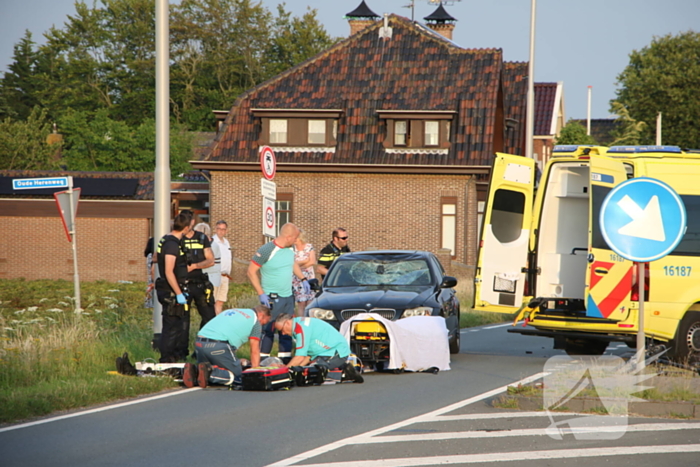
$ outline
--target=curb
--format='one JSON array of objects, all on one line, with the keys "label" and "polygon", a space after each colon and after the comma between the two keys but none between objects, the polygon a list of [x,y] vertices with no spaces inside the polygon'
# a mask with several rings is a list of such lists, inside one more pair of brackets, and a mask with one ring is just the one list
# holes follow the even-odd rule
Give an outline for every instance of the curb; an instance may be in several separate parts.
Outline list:
[{"label": "curb", "polygon": [[[700,405],[688,402],[655,401],[651,400],[642,402],[631,402],[628,406],[628,414],[646,417],[669,418],[700,419]],[[528,411],[544,411],[542,397],[531,397],[507,395],[503,395],[490,400],[490,405],[495,408],[504,408]],[[554,411],[555,413],[580,412],[606,413],[604,406],[598,398],[570,398],[563,409]],[[508,407],[498,407],[505,402]],[[510,407],[514,402],[517,407]]]}]

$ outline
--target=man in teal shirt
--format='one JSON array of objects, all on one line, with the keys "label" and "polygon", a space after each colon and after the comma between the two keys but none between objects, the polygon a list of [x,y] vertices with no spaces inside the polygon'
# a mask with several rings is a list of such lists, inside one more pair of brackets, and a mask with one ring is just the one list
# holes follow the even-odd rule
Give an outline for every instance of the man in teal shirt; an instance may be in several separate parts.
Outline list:
[{"label": "man in teal shirt", "polygon": [[199,331],[195,344],[198,366],[188,363],[184,366],[183,381],[186,387],[193,387],[197,385],[204,388],[211,384],[231,385],[240,382],[242,367],[240,360],[235,355],[236,350],[246,342],[250,344],[251,367],[260,367],[260,341],[262,334],[262,327],[269,323],[271,319],[270,308],[258,304],[254,309],[232,309],[226,310],[213,318]]},{"label": "man in teal shirt", "polygon": [[321,319],[306,317],[300,317],[294,318],[286,313],[278,316],[275,321],[275,329],[285,335],[293,336],[296,343],[295,355],[288,364],[288,367],[309,365],[311,363],[329,370],[338,369],[344,370],[343,379],[350,380],[359,383],[363,383],[363,377],[357,373],[353,365],[346,362],[351,352],[347,340],[331,325]]},{"label": "man in teal shirt", "polygon": [[[294,314],[295,304],[292,289],[292,276],[299,278],[306,294],[310,292],[310,287],[299,266],[296,262],[294,252],[291,248],[299,237],[299,229],[293,223],[287,223],[281,227],[279,235],[271,242],[267,243],[258,249],[251,259],[247,273],[249,279],[259,297],[260,303],[271,308],[273,321],[280,313]],[[272,348],[274,340],[274,330],[271,324],[263,328],[263,337],[261,345],[261,354],[264,358],[268,356]],[[280,334],[278,356],[285,364],[291,357],[292,342],[290,338]]]}]

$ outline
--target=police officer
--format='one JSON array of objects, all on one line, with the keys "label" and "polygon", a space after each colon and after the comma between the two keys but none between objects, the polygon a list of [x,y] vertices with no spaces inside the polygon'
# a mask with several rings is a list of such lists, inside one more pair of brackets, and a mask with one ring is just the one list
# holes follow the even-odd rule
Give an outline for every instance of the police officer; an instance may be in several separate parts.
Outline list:
[{"label": "police officer", "polygon": [[[182,241],[187,260],[187,275],[186,282],[188,294],[188,307],[194,302],[201,317],[200,329],[215,316],[213,286],[209,280],[208,275],[202,270],[214,266],[215,260],[206,230],[210,230],[208,225],[200,222],[183,237]],[[187,331],[189,336],[189,321]],[[187,352],[187,346],[183,349]],[[194,218],[191,223],[194,224]]]},{"label": "police officer", "polygon": [[181,243],[182,237],[190,231],[192,220],[192,212],[184,211],[175,217],[172,231],[161,239],[156,250],[157,263],[160,277],[156,281],[155,287],[158,299],[162,306],[162,330],[159,345],[161,363],[173,363],[187,357],[187,351],[182,355],[182,343],[187,350],[189,337],[188,333],[189,325],[189,310],[187,306],[186,290],[185,286],[187,275],[187,260]]}]

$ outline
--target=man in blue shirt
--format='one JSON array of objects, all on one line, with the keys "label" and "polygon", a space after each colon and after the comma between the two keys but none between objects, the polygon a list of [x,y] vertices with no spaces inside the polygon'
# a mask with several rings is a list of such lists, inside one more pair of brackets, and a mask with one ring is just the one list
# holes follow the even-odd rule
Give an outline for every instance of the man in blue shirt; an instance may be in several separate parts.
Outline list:
[{"label": "man in blue shirt", "polygon": [[195,344],[198,366],[188,363],[184,366],[183,381],[186,387],[193,387],[197,385],[204,388],[211,384],[231,385],[240,382],[242,367],[240,360],[235,355],[236,350],[247,341],[250,345],[250,357],[252,367],[260,367],[260,341],[262,334],[262,327],[271,321],[270,308],[258,304],[254,309],[230,309],[224,311],[209,321],[199,332]]},{"label": "man in blue shirt", "polygon": [[[282,226],[278,236],[271,242],[267,243],[258,249],[252,258],[248,268],[247,275],[259,298],[261,304],[271,308],[273,321],[280,313],[294,314],[295,304],[292,288],[292,275],[296,276],[301,281],[305,293],[310,293],[310,287],[299,266],[295,260],[295,255],[292,248],[299,235],[299,228],[290,222]],[[261,353],[264,358],[269,356],[274,340],[274,330],[271,324],[263,328],[263,338],[261,346]],[[292,339],[280,334],[278,356],[286,363],[291,357]]]},{"label": "man in blue shirt", "polygon": [[351,352],[347,340],[331,325],[321,319],[306,317],[293,318],[287,313],[278,316],[275,321],[275,329],[285,335],[292,336],[296,343],[295,355],[286,366],[290,367],[314,364],[328,370],[339,369],[344,370],[343,379],[350,380],[359,383],[363,383],[363,377],[357,373],[353,365],[346,362]]}]

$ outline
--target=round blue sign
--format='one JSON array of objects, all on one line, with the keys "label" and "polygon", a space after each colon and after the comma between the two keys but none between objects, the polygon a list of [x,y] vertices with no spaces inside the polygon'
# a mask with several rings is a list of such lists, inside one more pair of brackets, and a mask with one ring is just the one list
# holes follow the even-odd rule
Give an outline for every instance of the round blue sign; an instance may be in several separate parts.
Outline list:
[{"label": "round blue sign", "polygon": [[676,248],[685,233],[686,227],[686,211],[682,199],[670,186],[658,180],[645,177],[641,177],[628,180],[618,185],[608,194],[603,202],[600,213],[600,226],[603,237],[612,250],[626,259],[638,262],[649,262],[664,257]]}]

